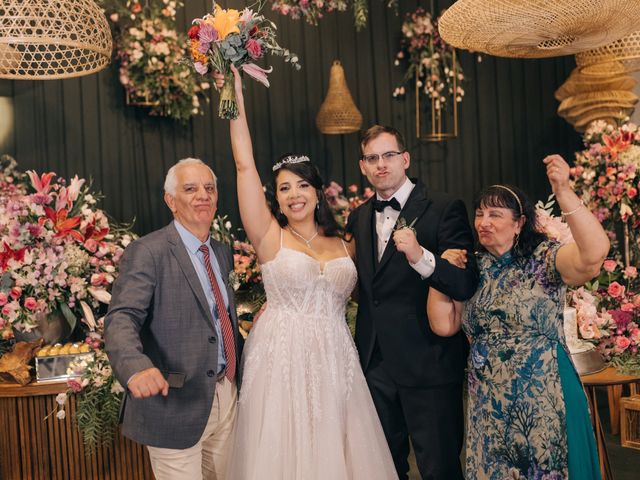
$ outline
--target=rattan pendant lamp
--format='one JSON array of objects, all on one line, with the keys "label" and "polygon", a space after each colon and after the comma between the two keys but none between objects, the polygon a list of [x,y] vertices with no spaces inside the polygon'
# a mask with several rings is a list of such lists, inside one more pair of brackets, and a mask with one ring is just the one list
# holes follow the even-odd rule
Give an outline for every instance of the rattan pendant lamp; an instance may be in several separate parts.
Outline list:
[{"label": "rattan pendant lamp", "polygon": [[439,33],[445,41],[455,47],[503,57],[538,58],[565,55],[600,47],[621,38],[638,29],[638,19],[640,15],[640,1],[627,0],[458,0],[443,15],[439,21]]},{"label": "rattan pendant lamp", "polygon": [[600,70],[609,70],[612,64],[621,64],[626,72],[640,71],[640,29],[628,35],[602,47],[580,53],[576,55],[576,63],[581,72],[586,75],[597,75]]},{"label": "rattan pendant lamp", "polygon": [[352,97],[347,84],[343,68],[340,61],[334,61],[330,71],[329,87],[325,99],[321,105],[316,118],[316,124],[321,133],[326,134],[343,134],[356,132],[360,130],[362,124],[363,118],[355,104]]},{"label": "rattan pendant lamp", "polygon": [[112,39],[108,23],[101,9],[91,0],[4,0],[0,5],[0,78],[13,79],[62,79],[90,74],[104,69],[110,63],[112,48]]}]

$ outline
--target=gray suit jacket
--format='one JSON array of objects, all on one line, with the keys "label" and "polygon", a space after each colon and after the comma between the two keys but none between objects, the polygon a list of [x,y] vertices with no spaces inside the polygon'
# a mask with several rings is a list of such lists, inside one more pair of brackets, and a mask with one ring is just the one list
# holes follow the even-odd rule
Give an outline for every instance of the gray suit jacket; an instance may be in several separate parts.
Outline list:
[{"label": "gray suit jacket", "polygon": [[[186,249],[175,227],[171,224],[134,242],[127,247],[120,263],[120,273],[114,284],[112,300],[105,321],[105,348],[117,379],[124,386],[134,373],[156,366],[168,379],[171,387],[167,398],[160,395],[144,399],[134,399],[126,390],[121,411],[122,430],[124,435],[142,444],[162,448],[183,449],[193,446],[201,437],[209,416],[216,386],[218,366],[217,348],[219,343],[205,295]],[[211,244],[220,266],[223,279],[227,279],[234,264],[230,250],[222,244],[212,240]],[[232,288],[226,285],[230,305],[230,316],[233,324],[239,358],[237,319]],[[239,382],[239,363],[237,369]]]}]

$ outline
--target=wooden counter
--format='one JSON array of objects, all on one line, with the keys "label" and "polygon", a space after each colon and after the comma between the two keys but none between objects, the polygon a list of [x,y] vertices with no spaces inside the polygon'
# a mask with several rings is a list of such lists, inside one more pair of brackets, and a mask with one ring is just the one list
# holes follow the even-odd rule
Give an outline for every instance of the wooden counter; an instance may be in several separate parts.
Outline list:
[{"label": "wooden counter", "polygon": [[81,435],[74,424],[76,402],[74,397],[70,397],[65,408],[67,415],[64,420],[58,420],[54,414],[44,420],[49,413],[57,409],[56,395],[67,390],[67,383],[31,384],[23,387],[16,384],[0,383],[0,479],[5,480],[80,480],[95,479],[132,480],[153,479],[147,451],[144,447],[118,434],[111,446],[99,448],[91,457],[86,457]]}]

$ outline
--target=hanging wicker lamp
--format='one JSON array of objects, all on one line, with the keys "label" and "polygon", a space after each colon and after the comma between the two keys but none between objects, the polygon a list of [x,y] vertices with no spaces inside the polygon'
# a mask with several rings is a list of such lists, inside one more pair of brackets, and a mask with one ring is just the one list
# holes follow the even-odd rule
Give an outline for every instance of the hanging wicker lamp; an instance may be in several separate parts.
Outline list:
[{"label": "hanging wicker lamp", "polygon": [[611,68],[605,75],[584,75],[577,67],[572,71],[569,77],[556,91],[554,95],[557,100],[561,101],[569,97],[583,93],[612,90],[625,90],[632,91],[637,84],[637,80],[625,73],[621,63],[616,70],[614,63]]},{"label": "hanging wicker lamp", "polygon": [[112,39],[108,23],[101,9],[92,0],[4,0],[0,6],[0,78],[15,79],[59,79],[75,77],[90,74],[104,69],[110,63],[112,48]]},{"label": "hanging wicker lamp", "polygon": [[439,19],[439,33],[445,41],[455,47],[503,57],[538,58],[565,55],[600,47],[627,35],[638,28],[637,20],[640,15],[640,2],[625,0],[556,0],[551,2],[546,0],[457,0]]},{"label": "hanging wicker lamp", "polygon": [[613,104],[626,107],[631,109],[638,101],[638,96],[629,91],[615,90],[582,93],[568,98],[562,101],[557,111],[561,114],[578,107],[590,105],[602,105]]},{"label": "hanging wicker lamp", "polygon": [[321,133],[326,134],[343,134],[356,132],[360,130],[362,124],[363,118],[356,106],[347,85],[343,67],[340,62],[336,60],[331,67],[330,72],[329,86],[326,97],[321,106],[316,118],[316,124]]},{"label": "hanging wicker lamp", "polygon": [[625,72],[640,71],[640,29],[626,36],[601,47],[576,54],[576,63],[581,72],[588,75],[597,74],[603,70],[609,69],[611,64],[616,62],[623,65]]}]

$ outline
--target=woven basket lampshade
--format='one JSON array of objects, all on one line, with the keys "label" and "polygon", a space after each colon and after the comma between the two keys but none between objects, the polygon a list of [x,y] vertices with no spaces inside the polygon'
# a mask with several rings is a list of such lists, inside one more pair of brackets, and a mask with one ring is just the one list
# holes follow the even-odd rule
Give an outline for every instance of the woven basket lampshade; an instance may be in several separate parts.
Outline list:
[{"label": "woven basket lampshade", "polygon": [[625,90],[632,91],[637,84],[637,80],[630,76],[624,73],[623,67],[619,63],[620,72],[617,73],[613,68],[605,75],[583,75],[577,67],[572,71],[569,77],[556,91],[554,95],[557,100],[561,101],[569,97],[579,94],[597,91],[616,90]]},{"label": "woven basket lampshade", "polygon": [[104,69],[110,63],[112,48],[112,39],[108,23],[101,9],[91,0],[4,0],[0,6],[0,78],[15,79],[61,79],[90,74]]},{"label": "woven basket lampshade", "polygon": [[600,47],[627,35],[637,29],[640,12],[640,2],[628,0],[458,0],[439,19],[439,33],[445,41],[455,47],[503,57],[538,58],[565,55]]},{"label": "woven basket lampshade", "polygon": [[609,68],[612,63],[617,63],[622,64],[626,72],[640,71],[640,29],[626,36],[604,46],[576,54],[576,64],[583,74],[589,75],[596,74],[600,71]]},{"label": "woven basket lampshade", "polygon": [[558,109],[558,114],[574,127],[577,131],[582,132],[595,120],[602,120],[613,125],[625,120],[633,113],[635,105],[638,101],[638,97],[633,92],[624,90],[602,90],[598,91],[585,92],[570,96],[562,100]]},{"label": "woven basket lampshade", "polygon": [[624,111],[603,108],[603,109],[586,114],[577,119],[573,125],[576,130],[583,133],[589,126],[589,125],[595,121],[600,120],[615,126],[629,117]]},{"label": "woven basket lampshade", "polygon": [[346,82],[344,70],[340,62],[336,60],[331,67],[328,91],[316,117],[316,124],[321,133],[326,134],[343,134],[356,132],[360,130],[363,119],[354,102]]}]

